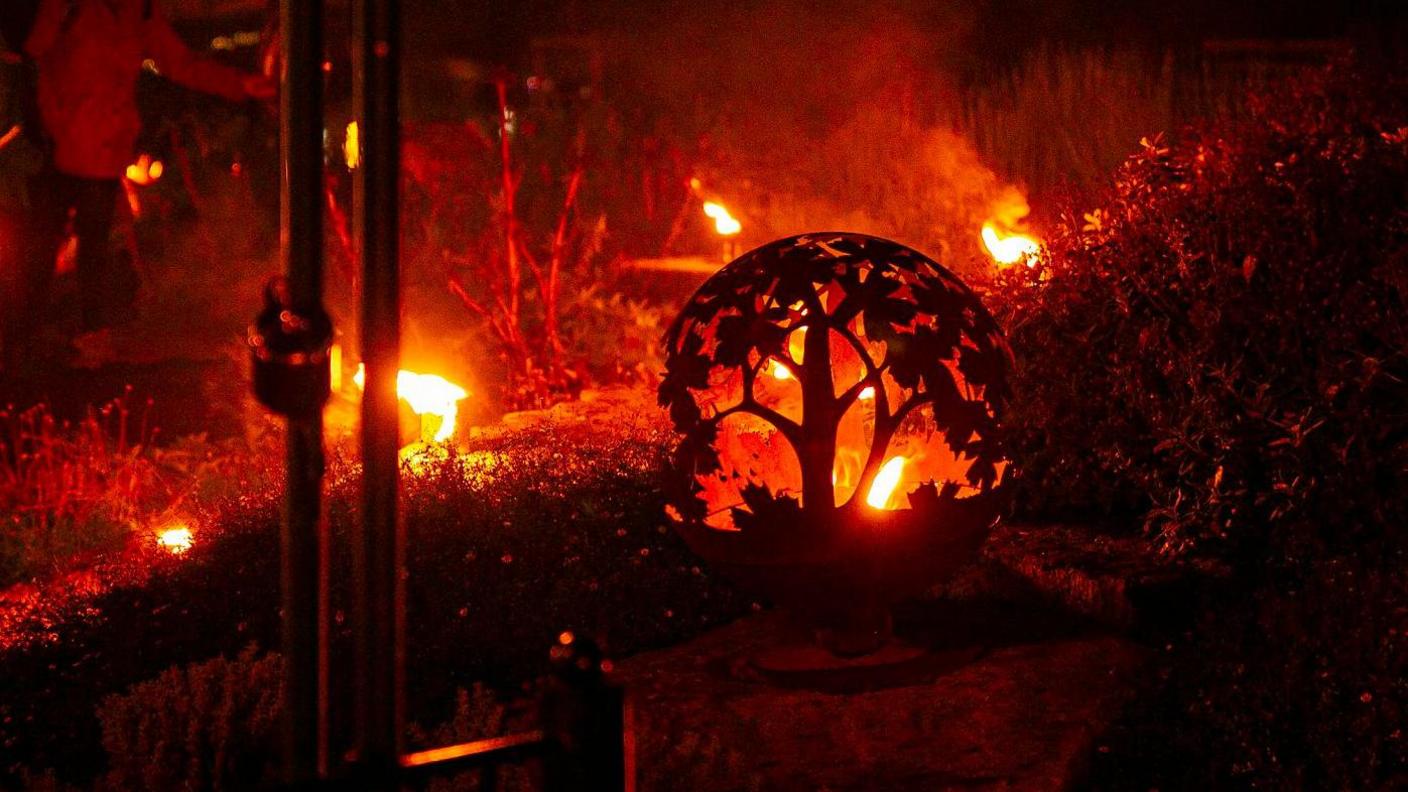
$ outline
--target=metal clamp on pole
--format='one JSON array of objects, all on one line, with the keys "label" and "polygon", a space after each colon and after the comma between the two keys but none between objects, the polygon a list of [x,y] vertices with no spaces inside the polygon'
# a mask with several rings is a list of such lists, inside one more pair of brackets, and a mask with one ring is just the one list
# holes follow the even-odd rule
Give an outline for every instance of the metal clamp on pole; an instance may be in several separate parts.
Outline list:
[{"label": "metal clamp on pole", "polygon": [[270,410],[287,417],[308,417],[319,413],[330,396],[330,353],[333,337],[332,320],[320,306],[299,310],[293,304],[286,278],[274,278],[266,288],[264,308],[249,329],[247,340],[251,350],[255,396]]}]

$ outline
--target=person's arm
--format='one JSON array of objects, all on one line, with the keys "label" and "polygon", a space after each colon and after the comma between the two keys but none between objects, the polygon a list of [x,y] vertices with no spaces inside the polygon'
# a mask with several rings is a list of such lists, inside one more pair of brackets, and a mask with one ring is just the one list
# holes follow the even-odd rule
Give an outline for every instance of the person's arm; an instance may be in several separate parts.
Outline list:
[{"label": "person's arm", "polygon": [[70,15],[74,11],[72,0],[43,0],[40,4],[30,31],[23,45],[24,52],[32,58],[39,58],[51,49],[59,38]]},{"label": "person's arm", "polygon": [[190,51],[163,17],[156,1],[152,0],[150,17],[142,24],[146,54],[154,60],[160,73],[173,81],[190,88],[239,102],[249,98],[265,98],[261,79],[196,55]]}]

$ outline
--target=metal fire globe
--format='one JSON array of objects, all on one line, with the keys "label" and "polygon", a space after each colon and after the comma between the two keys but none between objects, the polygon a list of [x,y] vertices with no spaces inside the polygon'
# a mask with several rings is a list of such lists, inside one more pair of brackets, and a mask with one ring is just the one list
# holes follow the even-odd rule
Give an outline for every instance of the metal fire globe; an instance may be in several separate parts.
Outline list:
[{"label": "metal fire globe", "polygon": [[974,555],[1002,510],[1007,461],[998,427],[1008,392],[1009,351],[997,324],[974,293],[951,272],[913,249],[885,239],[850,233],[811,233],[775,241],[749,252],[721,269],[697,291],[666,334],[666,371],[658,393],[679,434],[667,512],[694,551],[801,617],[833,654],[872,653],[889,639],[889,606],[933,586]]}]

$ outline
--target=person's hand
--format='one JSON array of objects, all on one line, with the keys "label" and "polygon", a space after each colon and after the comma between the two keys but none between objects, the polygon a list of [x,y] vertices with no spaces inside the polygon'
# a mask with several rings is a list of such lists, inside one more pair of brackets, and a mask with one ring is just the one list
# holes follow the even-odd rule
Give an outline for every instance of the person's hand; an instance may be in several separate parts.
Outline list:
[{"label": "person's hand", "polygon": [[275,98],[277,94],[277,87],[274,81],[262,75],[247,75],[242,78],[241,84],[243,91],[248,98],[258,101],[266,101]]}]

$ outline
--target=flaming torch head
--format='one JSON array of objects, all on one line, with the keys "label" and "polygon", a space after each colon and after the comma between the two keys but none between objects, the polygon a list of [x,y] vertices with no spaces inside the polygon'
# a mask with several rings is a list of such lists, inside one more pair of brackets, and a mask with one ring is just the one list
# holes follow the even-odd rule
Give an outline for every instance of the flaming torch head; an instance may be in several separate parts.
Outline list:
[{"label": "flaming torch head", "polygon": [[741,223],[729,213],[723,205],[712,201],[706,201],[703,205],[704,214],[714,220],[716,232],[721,236],[733,236],[739,234],[741,230]]},{"label": "flaming torch head", "polygon": [[[421,416],[432,415],[439,417],[440,423],[430,440],[434,442],[445,442],[454,435],[458,410],[458,402],[468,397],[468,392],[463,388],[437,375],[420,373],[399,369],[397,377],[397,392],[400,399],[406,401],[414,413]],[[359,388],[365,388],[365,367],[360,364],[352,380]]]},{"label": "flaming torch head", "polygon": [[1030,263],[1032,258],[1036,256],[1040,248],[1039,243],[1031,237],[1021,234],[1000,235],[993,223],[984,223],[981,232],[982,239],[987,250],[1000,267],[1006,267],[1025,260]]}]

